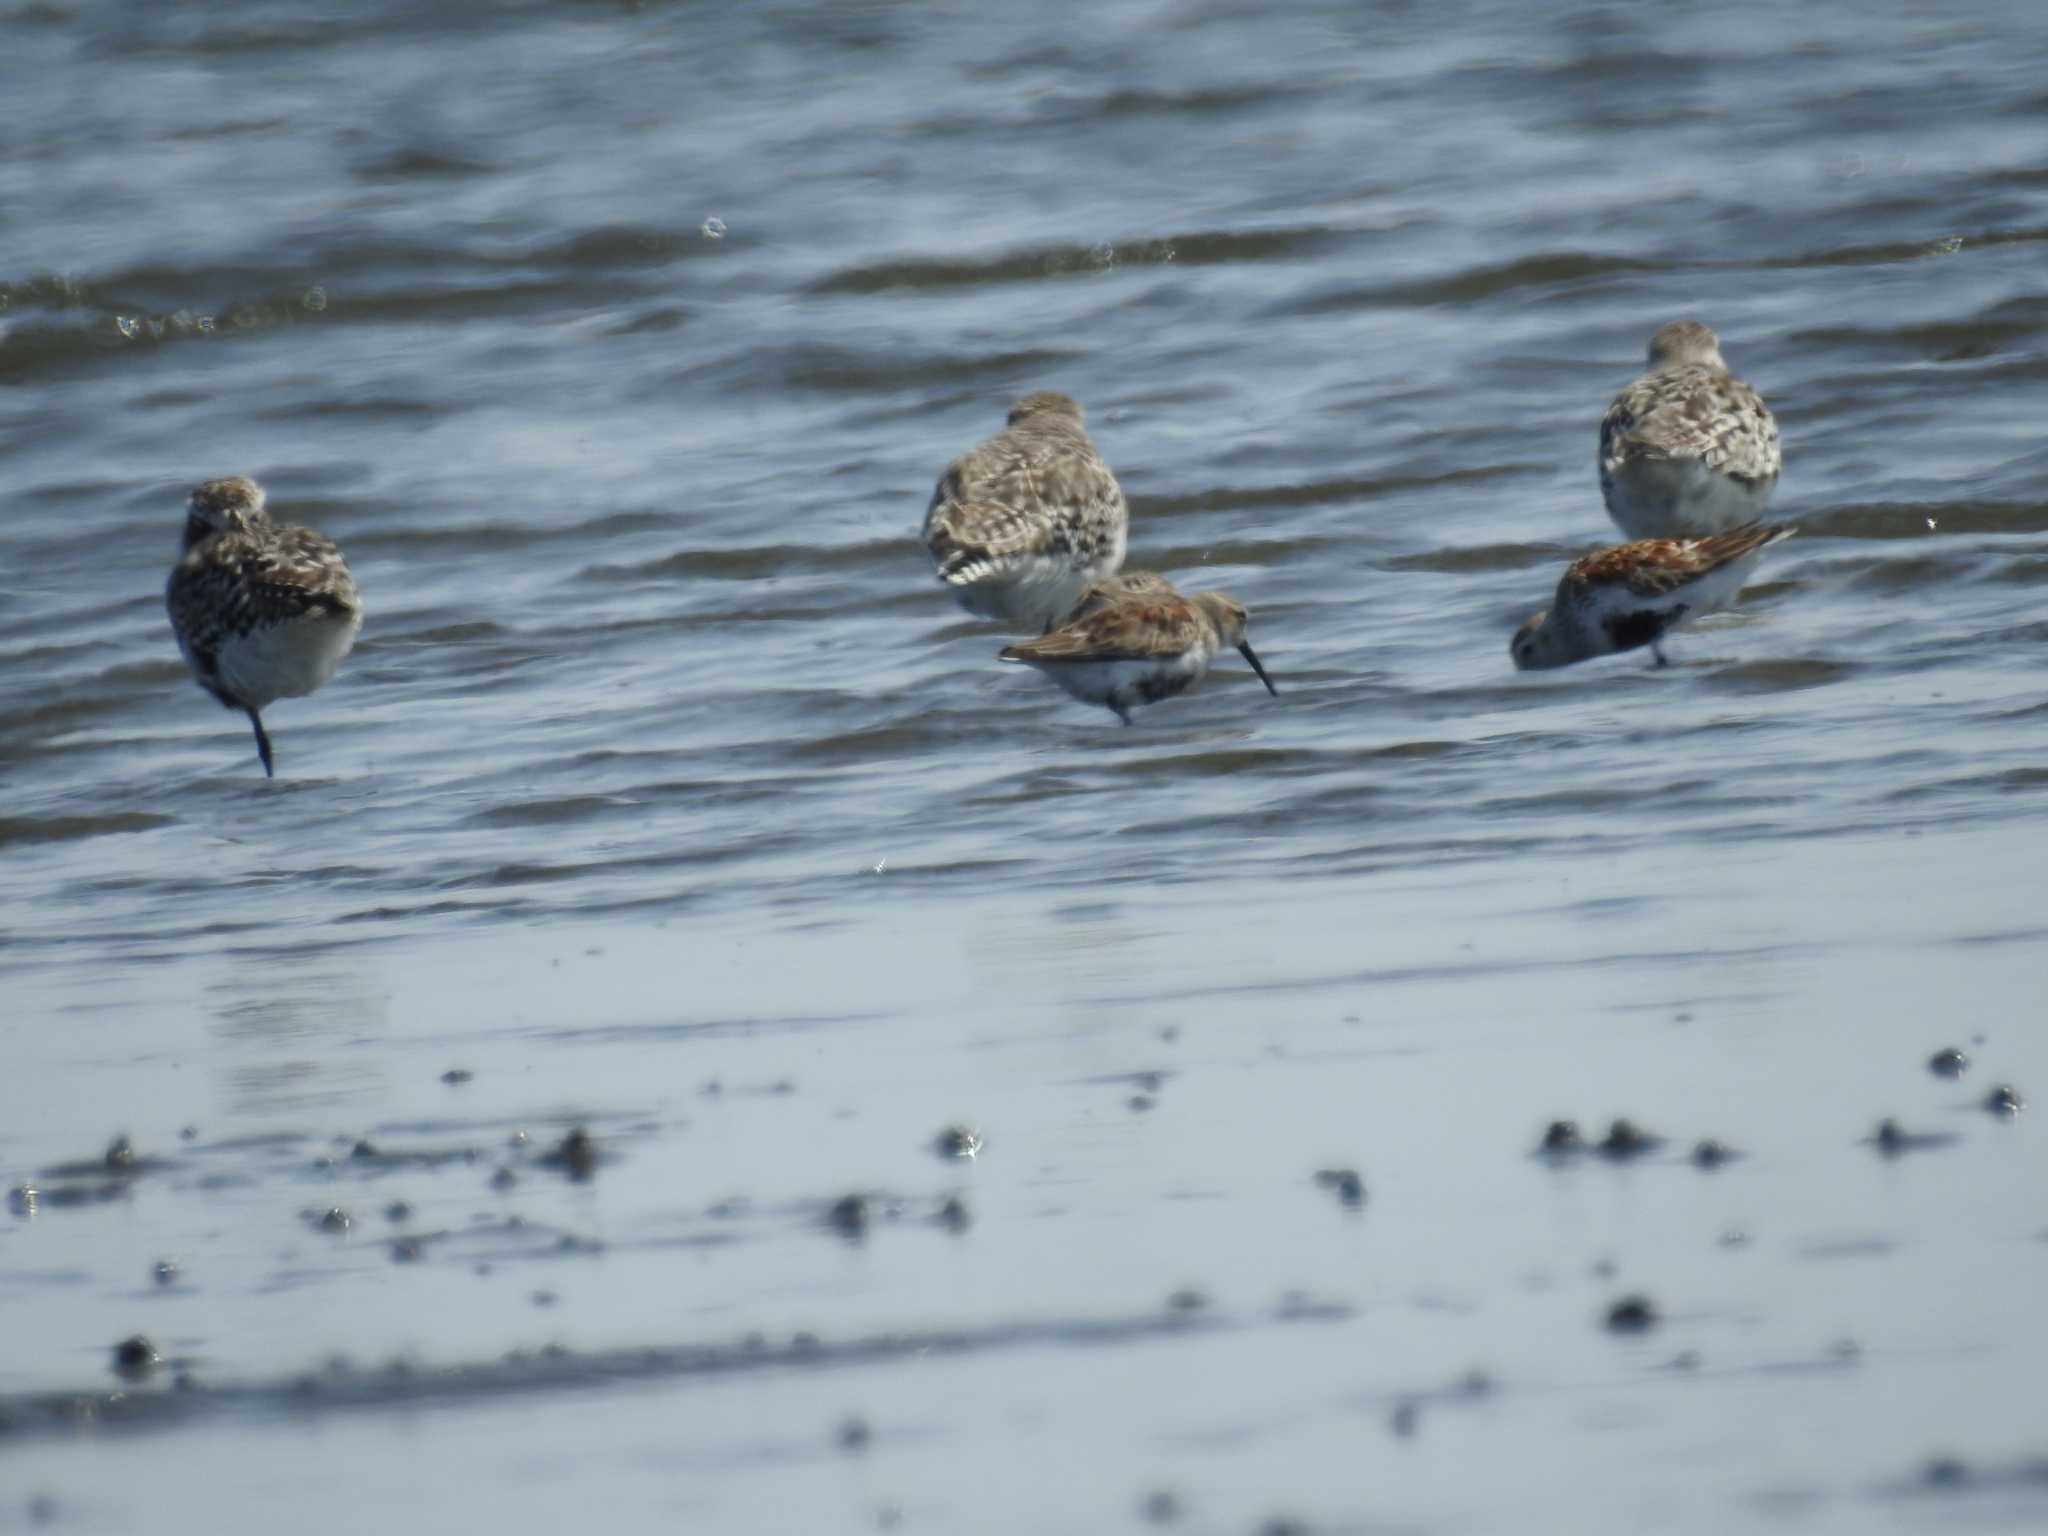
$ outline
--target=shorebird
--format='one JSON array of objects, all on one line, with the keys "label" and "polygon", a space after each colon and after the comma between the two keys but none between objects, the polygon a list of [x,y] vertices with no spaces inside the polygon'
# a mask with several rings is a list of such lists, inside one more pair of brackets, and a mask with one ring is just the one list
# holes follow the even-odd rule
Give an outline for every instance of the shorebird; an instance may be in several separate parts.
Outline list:
[{"label": "shorebird", "polygon": [[201,483],[189,495],[181,555],[169,578],[165,600],[178,643],[198,683],[226,706],[248,714],[266,776],[274,775],[273,751],[259,712],[279,698],[308,695],[328,680],[352,647],[362,622],[362,603],[337,545],[307,528],[273,523],[263,489],[251,478],[236,476]]},{"label": "shorebird", "polygon": [[1049,630],[1072,610],[1091,584],[1118,571],[1125,554],[1129,513],[1121,487],[1085,432],[1081,407],[1067,395],[1049,391],[1026,394],[1010,408],[1005,429],[953,462],[939,479],[927,511],[922,535],[940,580],[968,612],[1035,631]]},{"label": "shorebird", "polygon": [[1660,641],[1676,625],[1729,605],[1754,570],[1764,549],[1792,535],[1793,527],[1752,525],[1697,539],[1636,541],[1601,550],[1576,560],[1560,579],[1552,607],[1525,620],[1511,640],[1511,655],[1518,670],[1562,667],[1585,659],[1649,646],[1659,667],[1669,664]]},{"label": "shorebird", "polygon": [[1221,649],[1235,646],[1272,694],[1278,693],[1246,638],[1249,614],[1238,601],[1214,590],[1183,596],[1151,573],[1132,573],[1119,579],[1125,591],[1094,589],[1078,617],[1041,637],[1009,646],[999,653],[1000,660],[1034,666],[1077,699],[1106,706],[1129,726],[1133,707],[1174,697],[1204,675]]},{"label": "shorebird", "polygon": [[1648,370],[1617,394],[1601,422],[1598,462],[1603,497],[1612,520],[1631,539],[1696,537],[1726,531],[1759,519],[1778,479],[1782,460],[1777,422],[1755,389],[1730,374],[1713,331],[1697,321],[1683,320],[1663,325],[1648,343]]}]

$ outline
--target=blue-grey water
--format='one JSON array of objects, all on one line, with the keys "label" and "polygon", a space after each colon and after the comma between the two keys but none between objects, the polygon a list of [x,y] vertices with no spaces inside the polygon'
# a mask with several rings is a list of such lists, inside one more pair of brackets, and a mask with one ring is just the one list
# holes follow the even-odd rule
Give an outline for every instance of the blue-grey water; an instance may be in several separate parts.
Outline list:
[{"label": "blue-grey water", "polygon": [[[2048,1523],[2048,1169],[2035,1112],[1986,1113],[1993,1085],[2048,1092],[2040,998],[2047,944],[2048,31],[2013,7],[1101,4],[1072,12],[916,3],[143,6],[39,0],[0,15],[0,1181],[0,1530],[780,1530],[1357,1532],[2038,1530]],[[1133,499],[1132,563],[1240,596],[1278,699],[1234,660],[1127,731],[1019,668],[937,588],[915,534],[933,478],[1024,390],[1072,392]],[[1782,545],[1734,615],[1677,635],[1666,671],[1633,656],[1518,677],[1505,642],[1571,555],[1611,538],[1594,477],[1595,422],[1660,322],[1704,318],[1783,423]],[[361,645],[325,691],[269,711],[280,776],[183,671],[160,602],[190,484],[234,472],[345,547],[369,609]],[[1629,1117],[1670,1139],[1638,1161],[1533,1156],[1547,1122]],[[598,1148],[590,1179],[546,1155],[579,1125]],[[113,1346],[142,1335],[161,1363],[122,1382]],[[1629,1296],[1654,1305],[1646,1333],[1604,1326]],[[982,1134],[971,1161],[934,1151],[948,1124]],[[1690,1152],[1711,1136],[1744,1155],[1704,1173]]]}]

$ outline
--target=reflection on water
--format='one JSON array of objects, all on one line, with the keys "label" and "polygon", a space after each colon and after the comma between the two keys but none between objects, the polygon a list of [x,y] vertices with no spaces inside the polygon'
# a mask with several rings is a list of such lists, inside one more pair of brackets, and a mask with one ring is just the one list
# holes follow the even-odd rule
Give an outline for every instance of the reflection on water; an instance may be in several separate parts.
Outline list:
[{"label": "reflection on water", "polygon": [[[2009,17],[1754,7],[1718,12],[1101,5],[1061,20],[883,5],[593,8],[542,2],[490,24],[435,4],[318,19],[267,7],[32,9],[9,26],[0,410],[13,510],[0,525],[0,1177],[40,1203],[0,1221],[0,1424],[39,1427],[10,1453],[69,1529],[162,1524],[552,1528],[594,1497],[753,1530],[769,1500],[800,1523],[1079,1530],[1169,1509],[1193,1528],[1695,1528],[2042,1523],[2031,1114],[1987,1115],[1990,1088],[2048,1081],[2028,1031],[2048,714],[2040,700],[2047,110],[2036,59]],[[914,540],[932,477],[1016,393],[1049,386],[1079,397],[1132,500],[1132,562],[1243,597],[1284,696],[1223,672],[1124,731],[993,658],[1008,636],[958,619]],[[1709,320],[1784,425],[1783,546],[1735,615],[1698,627],[1667,672],[1623,658],[1540,679],[1512,675],[1503,640],[1573,554],[1611,537],[1594,481],[1595,421],[1660,321]],[[348,550],[372,619],[334,683],[277,711],[291,772],[266,785],[228,719],[185,680],[160,605],[186,487],[240,471]],[[1658,1157],[1549,1166],[1529,1156],[1544,1125],[1625,1116],[1673,1138]],[[296,1381],[371,1408],[321,1420],[327,1453],[283,1494],[260,1451],[293,1429]],[[141,1333],[168,1366],[113,1410],[112,1346]],[[547,1158],[583,1126],[601,1153],[587,1182]],[[1600,1319],[1640,1293],[1663,1324],[1619,1338]],[[165,1435],[43,1433],[95,1413]],[[984,1133],[972,1161],[931,1155],[952,1124]],[[1955,1082],[1922,1067],[1951,1044],[1983,1068]],[[1745,1154],[1707,1175],[1686,1154],[1706,1137]],[[392,1372],[475,1391],[378,1395]],[[1885,1157],[1882,1121],[1940,1145]],[[194,1410],[144,1400],[185,1372]],[[1356,1170],[1355,1208],[1314,1179]],[[138,1168],[98,1166],[124,1131]]]}]

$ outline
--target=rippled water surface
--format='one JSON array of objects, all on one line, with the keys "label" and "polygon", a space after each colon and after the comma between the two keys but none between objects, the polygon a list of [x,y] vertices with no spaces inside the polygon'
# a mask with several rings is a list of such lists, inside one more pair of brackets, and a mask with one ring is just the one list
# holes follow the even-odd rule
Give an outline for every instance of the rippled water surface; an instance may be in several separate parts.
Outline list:
[{"label": "rippled water surface", "polygon": [[[2048,548],[2048,32],[2005,7],[1103,4],[1069,16],[935,4],[592,5],[17,5],[0,20],[0,435],[11,493],[0,548],[0,1172],[19,1191],[0,1228],[0,1529],[549,1529],[597,1514],[620,1529],[2035,1530],[2048,1523],[2048,1219],[2037,1125],[1981,1107],[1994,1085],[2041,1087]],[[1023,391],[1069,390],[1133,499],[1132,562],[1241,597],[1278,699],[1234,660],[1130,729],[993,657],[1007,637],[949,604],[914,537],[933,478]],[[1773,513],[1798,524],[1733,615],[1678,634],[1666,671],[1633,656],[1518,677],[1505,642],[1572,554],[1612,538],[1594,479],[1595,422],[1661,321],[1699,316],[1779,413],[1787,455]],[[362,642],[331,686],[269,712],[280,777],[183,671],[160,600],[189,485],[238,471],[345,547],[369,608]],[[1636,1161],[1531,1155],[1547,1122],[1627,1116],[1670,1140]],[[108,1362],[136,1334],[162,1363],[125,1385]],[[1603,1326],[1631,1295],[1654,1304],[1646,1333]],[[939,1156],[950,1123],[982,1133],[979,1157]],[[1707,1136],[1744,1155],[1710,1172],[1690,1160]]]}]

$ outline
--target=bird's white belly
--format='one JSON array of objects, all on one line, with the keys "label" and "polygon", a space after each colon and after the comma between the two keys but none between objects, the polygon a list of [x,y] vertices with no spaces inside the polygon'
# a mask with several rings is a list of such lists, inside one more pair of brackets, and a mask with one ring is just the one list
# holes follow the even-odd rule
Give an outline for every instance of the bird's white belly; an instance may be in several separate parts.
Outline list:
[{"label": "bird's white belly", "polygon": [[328,614],[254,629],[244,636],[231,636],[221,645],[216,658],[220,680],[239,702],[260,710],[278,698],[309,694],[329,680],[353,645],[362,623],[359,610],[345,616]]},{"label": "bird's white belly", "polygon": [[1695,537],[1726,531],[1760,518],[1776,481],[1753,486],[1712,469],[1699,460],[1642,458],[1633,460],[1614,473],[1608,507],[1616,522],[1631,539]]}]

